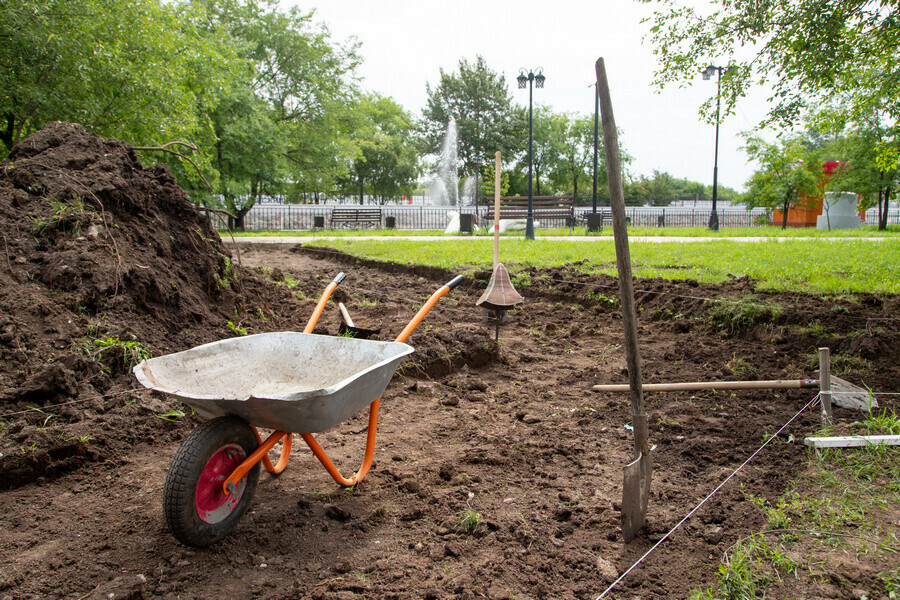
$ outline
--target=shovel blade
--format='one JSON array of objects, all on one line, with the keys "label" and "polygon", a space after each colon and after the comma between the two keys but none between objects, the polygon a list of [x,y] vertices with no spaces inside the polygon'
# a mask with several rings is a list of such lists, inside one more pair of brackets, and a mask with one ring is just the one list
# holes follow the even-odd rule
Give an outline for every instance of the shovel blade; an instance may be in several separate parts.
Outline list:
[{"label": "shovel blade", "polygon": [[360,328],[349,326],[342,322],[339,325],[339,331],[340,335],[344,335],[355,338],[364,339],[368,339],[382,331],[379,329],[373,330]]},{"label": "shovel blade", "polygon": [[641,454],[624,468],[624,477],[622,511],[622,531],[625,541],[629,542],[634,539],[645,524],[649,499],[650,485],[652,473],[652,463],[649,451]]}]

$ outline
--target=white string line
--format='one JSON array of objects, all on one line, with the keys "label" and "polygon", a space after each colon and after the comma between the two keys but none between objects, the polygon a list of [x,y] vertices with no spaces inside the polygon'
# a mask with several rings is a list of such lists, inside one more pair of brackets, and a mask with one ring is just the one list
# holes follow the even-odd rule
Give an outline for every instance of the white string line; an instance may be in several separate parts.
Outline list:
[{"label": "white string line", "polygon": [[802,408],[758,449],[749,457],[679,522],[642,556],[626,571],[598,596],[596,600],[600,600],[620,582],[672,534],[693,515],[716,493],[756,456],[789,425],[804,411],[815,403],[820,398],[818,393],[814,398]]}]

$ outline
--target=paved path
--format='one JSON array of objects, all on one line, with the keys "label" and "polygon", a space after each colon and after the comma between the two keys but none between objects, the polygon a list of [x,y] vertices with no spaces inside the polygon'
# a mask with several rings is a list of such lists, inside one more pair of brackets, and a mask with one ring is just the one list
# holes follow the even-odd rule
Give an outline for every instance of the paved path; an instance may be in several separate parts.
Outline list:
[{"label": "paved path", "polygon": [[[450,235],[446,236],[261,236],[257,237],[241,236],[233,238],[235,243],[298,244],[319,240],[328,240],[332,241],[343,240],[351,241],[374,240],[443,241],[466,240],[479,240],[491,241],[493,237],[483,236],[461,236]],[[827,240],[832,241],[873,241],[877,242],[897,238],[877,237],[838,237],[832,238],[810,237],[692,237],[670,236],[630,236],[629,243],[674,243],[726,241],[758,243],[762,242],[807,241]],[[538,236],[536,240],[584,242],[613,241],[613,235],[600,235],[596,236]],[[222,235],[223,242],[231,243],[233,239],[227,235]],[[503,240],[516,239],[524,239],[504,237]]]}]

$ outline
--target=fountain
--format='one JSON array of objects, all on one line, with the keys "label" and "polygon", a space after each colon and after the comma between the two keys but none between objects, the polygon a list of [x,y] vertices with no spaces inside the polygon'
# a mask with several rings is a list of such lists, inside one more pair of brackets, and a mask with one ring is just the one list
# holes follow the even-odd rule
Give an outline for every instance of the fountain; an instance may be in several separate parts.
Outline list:
[{"label": "fountain", "polygon": [[431,205],[442,206],[459,206],[459,189],[456,120],[451,117],[444,138],[436,167],[429,182],[426,202]]}]

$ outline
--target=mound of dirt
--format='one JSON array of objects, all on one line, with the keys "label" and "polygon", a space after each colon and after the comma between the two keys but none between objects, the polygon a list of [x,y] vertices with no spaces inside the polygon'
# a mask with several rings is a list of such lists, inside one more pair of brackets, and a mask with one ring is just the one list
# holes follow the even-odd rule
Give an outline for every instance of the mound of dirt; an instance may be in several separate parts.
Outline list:
[{"label": "mound of dirt", "polygon": [[96,422],[102,414],[124,408],[122,394],[134,385],[130,367],[142,356],[167,352],[231,335],[226,325],[261,283],[250,274],[238,278],[230,256],[206,217],[194,207],[165,165],[145,168],[127,143],[90,134],[78,125],[57,121],[16,145],[0,170],[0,224],[4,245],[0,274],[0,420],[6,424],[0,433],[0,479],[7,488],[78,465],[86,458],[96,457],[100,435],[93,426],[72,427],[82,421]]}]

